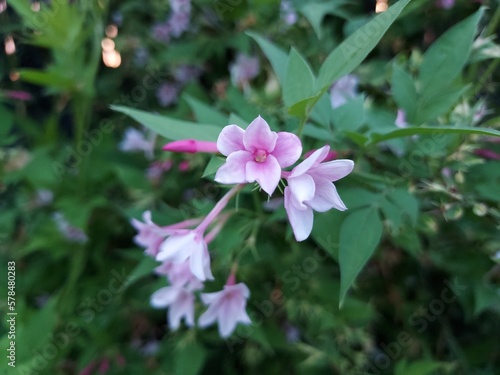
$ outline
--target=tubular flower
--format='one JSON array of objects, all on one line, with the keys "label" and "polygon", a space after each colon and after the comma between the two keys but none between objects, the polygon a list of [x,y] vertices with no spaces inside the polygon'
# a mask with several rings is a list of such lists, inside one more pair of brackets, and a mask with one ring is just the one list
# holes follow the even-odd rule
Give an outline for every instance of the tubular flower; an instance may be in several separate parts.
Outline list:
[{"label": "tubular flower", "polygon": [[313,224],[313,210],[320,212],[324,212],[334,208],[342,211],[347,209],[338,194],[333,182],[343,178],[351,172],[354,166],[354,161],[342,159],[322,163],[327,156],[330,150],[329,146],[325,146],[319,149],[301,163],[294,168],[290,173],[285,175],[288,185],[284,190],[285,199],[284,203],[287,214],[295,236],[297,241],[302,241],[306,239],[311,232]]},{"label": "tubular flower", "polygon": [[243,283],[233,284],[229,281],[221,292],[209,293],[201,293],[201,299],[204,304],[209,306],[206,312],[201,315],[198,322],[200,327],[204,328],[218,321],[219,334],[223,338],[229,337],[236,327],[237,323],[248,324],[252,323],[246,312],[246,303],[250,293],[248,287]]}]

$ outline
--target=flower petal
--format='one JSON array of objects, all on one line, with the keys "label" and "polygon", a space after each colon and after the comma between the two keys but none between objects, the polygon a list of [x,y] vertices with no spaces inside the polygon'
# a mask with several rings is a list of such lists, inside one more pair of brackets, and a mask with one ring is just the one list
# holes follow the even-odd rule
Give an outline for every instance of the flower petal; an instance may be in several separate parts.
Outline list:
[{"label": "flower petal", "polygon": [[217,148],[223,155],[227,156],[232,153],[237,151],[244,150],[243,137],[245,133],[243,129],[236,125],[228,125],[222,129],[217,140]]},{"label": "flower petal", "polygon": [[266,151],[270,153],[274,150],[278,137],[277,133],[272,131],[266,121],[260,116],[256,117],[247,128],[243,137],[243,142],[246,150],[253,152],[257,150],[262,150]]},{"label": "flower petal", "polygon": [[324,178],[330,181],[336,181],[348,175],[354,168],[354,164],[353,160],[343,159],[333,161],[322,163],[310,169],[309,173],[314,177],[319,177]]},{"label": "flower petal", "polygon": [[316,191],[315,195],[313,199],[307,203],[310,207],[316,211],[320,212],[324,212],[334,208],[341,211],[347,210],[347,208],[341,199],[333,183],[327,179],[323,178],[316,178],[315,181],[316,187]]},{"label": "flower petal", "polygon": [[309,171],[313,166],[322,162],[327,156],[331,146],[326,145],[321,148],[317,150],[306,159],[295,167],[291,172],[290,177],[294,177],[299,176]]},{"label": "flower petal", "polygon": [[314,198],[315,192],[315,184],[313,179],[309,174],[304,174],[297,177],[288,178],[288,186],[295,199],[299,204],[299,208],[305,209],[304,201],[308,201]]},{"label": "flower petal", "polygon": [[215,305],[210,305],[206,311],[201,315],[198,321],[198,325],[202,328],[204,328],[212,324],[217,320],[219,311],[219,307]]},{"label": "flower petal", "polygon": [[276,158],[272,155],[268,155],[266,160],[263,162],[258,162],[252,161],[246,164],[246,179],[248,183],[252,182],[257,181],[261,187],[268,195],[272,195],[272,194],[278,185],[281,177],[281,168]]},{"label": "flower petal", "polygon": [[[196,244],[196,247],[192,249],[190,259],[190,269],[194,276],[196,276],[199,280],[204,281],[208,278],[213,279],[210,269],[210,259],[206,244],[203,240]],[[208,262],[208,274],[205,273],[207,267],[205,266]]]},{"label": "flower petal", "polygon": [[195,237],[196,235],[194,231],[188,231],[187,233],[181,234],[175,234],[166,239],[160,246],[159,251],[156,257],[156,260],[162,262],[167,260],[179,263],[183,262],[190,256],[192,247],[195,242]]},{"label": "flower petal", "polygon": [[287,132],[279,132],[277,141],[274,149],[271,155],[275,156],[279,163],[282,168],[288,167],[295,163],[299,158],[302,153],[302,145],[300,140],[295,134]]},{"label": "flower petal", "polygon": [[245,178],[246,172],[245,168],[247,163],[253,159],[251,153],[247,151],[237,151],[232,153],[227,157],[226,161],[217,171],[215,177],[215,181],[224,184],[230,184],[243,183],[247,182]]},{"label": "flower petal", "polygon": [[237,323],[237,319],[240,313],[241,297],[236,295],[237,296],[231,296],[226,300],[224,305],[220,308],[218,323],[219,333],[222,338],[226,338],[229,337],[236,327]]},{"label": "flower petal", "polygon": [[313,212],[312,208],[308,207],[304,210],[297,209],[291,202],[291,199],[293,199],[292,193],[289,187],[285,187],[285,208],[295,237],[298,242],[302,241],[306,239],[310,234],[312,230],[313,224]]},{"label": "flower petal", "polygon": [[151,295],[150,302],[151,306],[157,308],[163,308],[168,306],[174,302],[177,298],[179,294],[180,290],[178,287],[165,287],[158,290]]}]

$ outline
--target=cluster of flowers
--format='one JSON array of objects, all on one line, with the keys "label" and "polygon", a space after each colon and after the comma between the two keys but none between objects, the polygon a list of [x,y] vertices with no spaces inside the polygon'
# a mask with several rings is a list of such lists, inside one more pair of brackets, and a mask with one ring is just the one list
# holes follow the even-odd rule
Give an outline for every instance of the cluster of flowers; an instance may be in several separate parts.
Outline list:
[{"label": "cluster of flowers", "polygon": [[178,38],[189,29],[191,12],[191,0],[170,0],[171,13],[166,21],[156,24],[153,28],[152,33],[154,38],[161,42],[168,43],[171,37]]},{"label": "cluster of flowers", "polygon": [[[208,244],[216,237],[229,217],[229,213],[223,211],[229,202],[246,184],[256,182],[271,197],[283,177],[288,183],[284,190],[284,205],[297,242],[305,240],[311,232],[313,224],[313,211],[323,212],[333,208],[340,210],[346,209],[333,183],[351,173],[354,163],[350,160],[324,161],[331,155],[329,146],[325,146],[309,154],[307,158],[290,171],[282,170],[295,164],[303,153],[300,139],[293,133],[272,131],[266,121],[259,116],[245,130],[235,125],[228,125],[221,132],[216,143],[191,140],[185,140],[168,143],[163,149],[168,151],[193,153],[198,152],[220,153],[228,158],[215,174],[215,181],[224,184],[235,184],[204,218],[192,219],[164,227],[160,227],[152,221],[150,212],[144,212],[143,222],[133,219],[132,224],[137,230],[136,243],[145,248],[145,253],[162,263],[155,272],[166,277],[170,285],[155,292],[150,301],[154,307],[169,308],[168,317],[170,329],[177,329],[183,317],[187,326],[195,325],[194,314],[195,293],[203,289],[203,282],[214,279],[211,271]],[[236,266],[234,266],[222,291],[214,293],[201,293],[200,299],[209,308],[199,317],[198,324],[202,328],[218,321],[220,337],[228,337],[239,323],[247,324],[251,322],[245,310],[250,291],[244,283],[236,283]]]}]

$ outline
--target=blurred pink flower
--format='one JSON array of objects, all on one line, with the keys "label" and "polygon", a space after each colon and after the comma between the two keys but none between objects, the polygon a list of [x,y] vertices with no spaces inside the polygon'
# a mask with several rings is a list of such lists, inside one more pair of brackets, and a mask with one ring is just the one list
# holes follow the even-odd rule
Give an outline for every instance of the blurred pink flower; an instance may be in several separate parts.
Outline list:
[{"label": "blurred pink flower", "polygon": [[190,267],[190,262],[186,261],[181,263],[177,263],[166,261],[159,266],[155,268],[155,273],[167,276],[167,277],[171,285],[184,286],[188,283],[195,279],[195,277],[192,273]]},{"label": "blurred pink flower", "polygon": [[55,222],[60,233],[68,240],[72,242],[84,244],[88,241],[88,238],[84,231],[79,228],[72,225],[67,220],[62,213],[58,212],[53,214],[53,218]]},{"label": "blurred pink flower", "polygon": [[189,170],[190,168],[190,162],[188,160],[184,160],[179,163],[178,168],[180,172],[185,172]]},{"label": "blurred pink flower", "polygon": [[135,219],[131,219],[131,224],[138,232],[134,239],[135,243],[140,246],[145,248],[145,254],[154,257],[158,254],[160,244],[161,244],[168,235],[172,234],[172,230],[165,229],[159,226],[152,221],[151,211],[145,211],[143,214],[143,218],[144,222]]},{"label": "blurred pink flower", "polygon": [[284,176],[287,180],[288,184],[284,191],[285,201],[285,208],[296,239],[298,241],[303,241],[308,237],[312,229],[313,223],[313,210],[320,212],[324,212],[334,208],[342,211],[347,209],[338,194],[333,182],[343,178],[351,172],[354,166],[354,161],[343,159],[322,163],[325,159],[329,151],[329,146],[326,146],[316,151],[308,158],[298,165],[290,172],[284,172]]},{"label": "blurred pink flower", "polygon": [[[228,218],[224,215],[218,216],[229,201],[243,186],[238,184],[225,194],[208,214],[195,229],[190,230],[184,229],[178,229],[160,245],[160,249],[156,257],[156,261],[165,262],[183,263],[189,261],[190,269],[193,275],[202,281],[214,279],[210,267],[210,256],[208,251],[207,240],[204,236],[205,230],[217,219],[223,222]],[[216,223],[215,229],[217,233],[219,229]],[[210,235],[210,240],[214,237]],[[168,227],[173,228],[173,226]]]},{"label": "blurred pink flower", "polygon": [[192,139],[188,139],[186,140],[182,140],[170,142],[164,145],[162,149],[165,151],[177,152],[190,153],[198,153],[202,152],[207,153],[218,153],[217,144],[216,142],[200,141]]},{"label": "blurred pink flower", "polygon": [[302,151],[301,141],[296,135],[286,132],[272,132],[267,122],[259,116],[244,130],[236,125],[229,125],[224,128],[218,137],[217,146],[220,152],[227,157],[226,161],[218,170],[215,177],[215,181],[225,184],[246,183],[257,181],[264,191],[270,195],[275,191],[281,177],[281,169],[289,166],[296,162],[300,156]]},{"label": "blurred pink flower", "polygon": [[147,178],[153,182],[158,182],[158,181],[162,175],[170,170],[173,164],[171,160],[166,160],[164,161],[159,161],[153,162],[147,170],[146,173]]},{"label": "blurred pink flower", "polygon": [[346,75],[335,82],[332,86],[330,90],[330,96],[331,104],[332,108],[336,108],[341,106],[347,103],[350,99],[354,98],[358,94],[357,90],[358,86],[358,77],[354,75]]},{"label": "blurred pink flower", "polygon": [[298,19],[298,16],[290,0],[282,0],[280,4],[280,15],[282,20],[288,25],[292,25],[296,23]]},{"label": "blurred pink flower", "polygon": [[6,91],[1,92],[4,96],[10,99],[22,101],[28,101],[33,99],[33,97],[29,92],[21,91],[10,91],[6,90]]},{"label": "blurred pink flower", "polygon": [[395,125],[399,128],[404,128],[408,127],[408,125],[406,121],[406,114],[404,110],[398,108],[397,115],[395,122]]},{"label": "blurred pink flower", "polygon": [[168,22],[164,21],[165,22],[158,23],[153,26],[152,31],[152,37],[158,41],[160,42],[167,43],[170,41],[170,26]]},{"label": "blurred pink flower", "polygon": [[477,155],[485,159],[496,160],[500,160],[500,154],[495,152],[491,150],[485,149],[478,149],[473,152]]},{"label": "blurred pink flower", "polygon": [[210,269],[210,257],[207,244],[204,239],[203,234],[198,230],[186,230],[176,234],[172,235],[161,244],[159,252],[156,257],[156,261],[171,261],[177,263],[181,263],[185,262],[189,259],[190,268],[192,273],[200,280],[204,281],[214,279]]},{"label": "blurred pink flower", "polygon": [[159,104],[163,107],[167,107],[176,103],[178,99],[179,89],[175,83],[168,82],[164,82],[157,88],[156,94]]},{"label": "blurred pink flower", "polygon": [[247,324],[251,324],[251,321],[246,312],[246,304],[250,294],[248,287],[243,283],[234,284],[231,278],[221,291],[213,293],[201,293],[201,301],[208,306],[208,310],[201,315],[198,322],[200,327],[204,328],[216,322],[218,323],[219,334],[223,338],[229,337],[236,327],[238,323]]},{"label": "blurred pink flower", "polygon": [[448,10],[449,9],[451,9],[455,4],[455,0],[437,0],[436,5],[437,7]]},{"label": "blurred pink flower", "polygon": [[184,316],[185,324],[190,327],[194,326],[194,301],[195,303],[194,291],[202,289],[204,285],[198,280],[193,280],[185,286],[174,285],[162,288],[155,292],[151,297],[150,304],[156,308],[163,308],[168,307],[168,316],[169,326],[173,331],[179,328],[181,320]]},{"label": "blurred pink flower", "polygon": [[155,145],[156,138],[156,134],[153,132],[151,132],[146,136],[144,132],[141,131],[134,128],[128,128],[125,132],[124,138],[119,145],[119,150],[126,152],[143,151],[148,159],[152,159]]},{"label": "blurred pink flower", "polygon": [[179,233],[188,228],[198,224],[202,220],[198,219],[191,219],[170,225],[162,227],[159,226],[152,221],[151,212],[146,210],[143,214],[144,223],[134,218],[131,220],[131,224],[138,232],[134,239],[135,243],[140,246],[145,248],[145,254],[154,257],[158,254],[160,244],[170,235]]},{"label": "blurred pink flower", "polygon": [[256,77],[259,73],[260,69],[260,65],[259,61],[257,57],[251,57],[244,54],[238,54],[235,61],[229,66],[230,76],[231,74],[231,80],[234,85],[245,85],[252,79]]},{"label": "blurred pink flower", "polygon": [[174,69],[173,75],[176,81],[181,84],[183,85],[189,82],[194,81],[200,76],[202,72],[202,68],[192,65],[181,65]]}]

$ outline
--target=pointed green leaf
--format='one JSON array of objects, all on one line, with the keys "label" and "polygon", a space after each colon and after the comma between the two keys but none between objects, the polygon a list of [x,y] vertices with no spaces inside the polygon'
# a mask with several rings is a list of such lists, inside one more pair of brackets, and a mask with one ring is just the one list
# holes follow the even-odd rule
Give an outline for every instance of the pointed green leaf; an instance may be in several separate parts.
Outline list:
[{"label": "pointed green leaf", "polygon": [[286,69],[285,80],[283,84],[283,97],[286,107],[289,108],[304,99],[309,97],[313,94],[314,84],[314,76],[310,67],[306,60],[292,47],[288,60],[288,64]]},{"label": "pointed green leaf", "polygon": [[436,126],[428,127],[410,127],[401,129],[397,129],[384,134],[372,134],[371,139],[367,145],[375,144],[386,140],[403,137],[421,134],[432,135],[439,137],[446,134],[461,134],[465,135],[472,134],[476,134],[500,137],[500,131],[494,129],[466,127]]},{"label": "pointed green leaf", "polygon": [[373,49],[410,0],[400,0],[386,11],[378,15],[373,19],[348,37],[345,41],[329,54],[320,69],[317,81],[317,90],[323,90],[329,87],[334,81],[351,72],[360,64]]},{"label": "pointed green leaf", "polygon": [[111,105],[111,109],[124,114],[130,117],[162,136],[168,139],[173,140],[194,139],[204,141],[216,141],[221,130],[218,126],[204,124],[200,124],[171,118],[164,116],[153,114],[143,111],[127,107]]},{"label": "pointed green leaf", "polygon": [[342,304],[348,290],[353,283],[356,277],[372,255],[380,241],[382,234],[382,223],[376,208],[372,207],[368,207],[359,209],[349,214],[342,224],[340,230],[339,253],[339,260],[341,272],[340,306]]},{"label": "pointed green leaf", "polygon": [[227,116],[214,109],[213,107],[187,94],[182,97],[188,102],[191,109],[193,110],[196,120],[203,123],[216,125],[222,128],[228,124],[228,120]]},{"label": "pointed green leaf", "polygon": [[424,55],[424,60],[420,68],[419,80],[423,88],[423,92],[430,93],[439,88],[452,82],[461,72],[467,61],[475,33],[480,19],[484,11],[482,6],[476,13],[462,21],[447,31],[435,42],[431,46]]},{"label": "pointed green leaf", "polygon": [[218,156],[214,155],[210,160],[205,169],[203,173],[202,178],[203,178],[214,175],[222,164],[224,164],[225,160],[225,159]]},{"label": "pointed green leaf", "polygon": [[360,128],[363,123],[364,119],[364,96],[359,96],[351,100],[350,100],[345,104],[332,110],[333,128],[342,131],[355,131]]},{"label": "pointed green leaf", "polygon": [[264,38],[257,33],[249,31],[245,33],[255,40],[263,51],[266,56],[270,62],[277,77],[280,83],[283,85],[285,78],[285,72],[283,68],[287,65],[288,57],[287,53]]},{"label": "pointed green leaf", "polygon": [[395,63],[392,70],[392,78],[391,82],[393,95],[395,101],[399,107],[405,111],[406,119],[409,123],[413,123],[415,116],[417,100],[417,93],[414,81],[410,75]]}]

